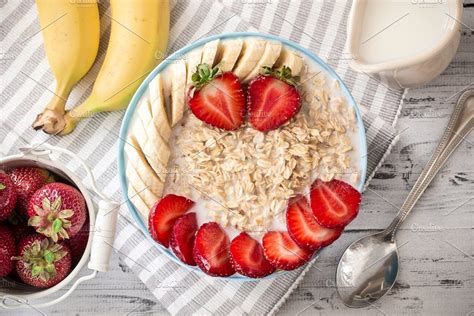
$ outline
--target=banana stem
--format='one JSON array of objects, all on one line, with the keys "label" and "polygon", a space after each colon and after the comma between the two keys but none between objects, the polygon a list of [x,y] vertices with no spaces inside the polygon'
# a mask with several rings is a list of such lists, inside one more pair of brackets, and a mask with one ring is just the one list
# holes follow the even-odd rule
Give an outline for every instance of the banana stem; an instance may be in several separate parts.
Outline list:
[{"label": "banana stem", "polygon": [[64,117],[67,98],[72,90],[72,84],[58,84],[58,85],[54,94],[55,94],[51,100],[46,106],[42,113],[38,114],[38,115],[32,125],[32,127],[36,130],[42,129],[45,132],[49,134],[57,134],[61,132],[65,125]]}]

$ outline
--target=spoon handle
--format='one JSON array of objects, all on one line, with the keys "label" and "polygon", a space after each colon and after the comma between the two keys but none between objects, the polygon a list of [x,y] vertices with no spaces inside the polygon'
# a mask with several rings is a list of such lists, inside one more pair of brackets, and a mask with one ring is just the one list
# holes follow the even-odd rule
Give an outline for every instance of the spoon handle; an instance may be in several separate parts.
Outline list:
[{"label": "spoon handle", "polygon": [[471,89],[463,93],[456,104],[454,111],[449,121],[443,136],[436,150],[413,187],[396,217],[389,226],[385,229],[384,233],[388,238],[393,239],[398,228],[408,215],[417,201],[456,148],[474,127],[474,90]]}]

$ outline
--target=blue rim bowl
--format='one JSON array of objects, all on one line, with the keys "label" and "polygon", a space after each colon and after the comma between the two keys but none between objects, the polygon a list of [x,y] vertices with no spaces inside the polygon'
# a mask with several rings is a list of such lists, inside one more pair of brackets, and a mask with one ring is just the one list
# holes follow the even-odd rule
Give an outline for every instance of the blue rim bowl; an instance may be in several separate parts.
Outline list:
[{"label": "blue rim bowl", "polygon": [[[354,99],[342,80],[331,67],[314,54],[305,48],[289,40],[272,35],[259,33],[245,32],[237,32],[233,33],[221,34],[201,39],[180,49],[161,62],[146,78],[141,84],[133,96],[126,111],[121,125],[118,150],[118,159],[119,179],[122,192],[132,217],[136,222],[140,229],[155,246],[171,260],[183,267],[195,272],[208,276],[196,266],[190,266],[182,262],[173,254],[171,250],[162,246],[152,239],[147,227],[148,225],[143,220],[134,206],[128,198],[128,190],[127,179],[125,169],[125,155],[124,148],[132,119],[138,103],[153,78],[162,71],[177,58],[185,55],[192,50],[203,45],[208,42],[218,39],[222,40],[243,37],[257,37],[280,42],[298,52],[316,64],[330,77],[339,81],[341,90],[347,101],[349,106],[355,109],[359,135],[360,172],[361,176],[357,187],[358,191],[362,192],[366,176],[367,162],[367,149],[366,144],[365,131],[360,111]],[[253,281],[276,278],[290,271],[279,271],[264,278],[258,279],[251,278],[236,274],[229,277],[224,277],[220,279],[246,281]],[[320,250],[314,257],[313,260],[319,255]]]}]

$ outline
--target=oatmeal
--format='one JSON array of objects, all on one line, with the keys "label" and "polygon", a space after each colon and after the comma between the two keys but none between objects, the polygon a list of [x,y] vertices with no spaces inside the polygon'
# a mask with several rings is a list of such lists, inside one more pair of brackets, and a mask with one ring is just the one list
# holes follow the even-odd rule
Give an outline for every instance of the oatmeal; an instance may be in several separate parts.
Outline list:
[{"label": "oatmeal", "polygon": [[256,130],[247,124],[236,131],[229,132],[211,127],[199,120],[190,113],[186,114],[181,125],[175,128],[171,141],[172,154],[171,167],[175,171],[167,177],[166,192],[184,195],[194,200],[202,200],[211,220],[215,221],[226,227],[233,227],[240,231],[263,232],[276,224],[285,222],[284,216],[288,199],[299,193],[304,194],[316,177],[328,182],[334,178],[344,178],[357,182],[358,172],[351,161],[352,143],[351,135],[355,133],[356,128],[354,112],[338,92],[338,81],[327,83],[323,73],[305,71],[299,86],[302,93],[302,107],[300,112],[291,120],[278,129],[263,133]]}]

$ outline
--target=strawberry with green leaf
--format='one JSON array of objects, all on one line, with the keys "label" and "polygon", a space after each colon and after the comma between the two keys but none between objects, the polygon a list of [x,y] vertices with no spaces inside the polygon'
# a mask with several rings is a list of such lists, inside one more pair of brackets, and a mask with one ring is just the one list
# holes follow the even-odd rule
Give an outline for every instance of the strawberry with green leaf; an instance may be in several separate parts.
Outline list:
[{"label": "strawberry with green leaf", "polygon": [[34,193],[30,200],[28,211],[29,220],[28,224],[36,229],[37,232],[56,241],[69,238],[75,235],[80,231],[86,220],[87,216],[86,204],[83,196],[77,189],[67,184],[54,182],[46,185]]},{"label": "strawberry with green leaf", "polygon": [[63,243],[56,243],[46,237],[36,234],[23,237],[18,244],[18,256],[12,258],[16,261],[16,271],[21,280],[27,284],[40,288],[48,288],[60,282],[69,274],[71,267],[71,252],[67,245]]}]

